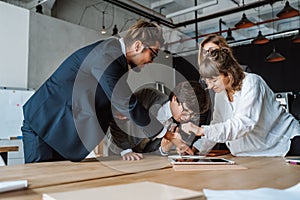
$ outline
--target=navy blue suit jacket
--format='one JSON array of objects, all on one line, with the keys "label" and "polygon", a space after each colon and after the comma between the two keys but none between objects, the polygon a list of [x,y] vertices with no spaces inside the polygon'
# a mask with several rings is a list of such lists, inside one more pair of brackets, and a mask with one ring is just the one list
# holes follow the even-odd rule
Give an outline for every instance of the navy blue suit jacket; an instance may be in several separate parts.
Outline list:
[{"label": "navy blue suit jacket", "polygon": [[24,120],[29,124],[33,131],[51,147],[66,159],[74,161],[79,161],[85,158],[100,142],[107,130],[112,116],[112,107],[131,119],[136,124],[140,127],[146,137],[153,138],[162,130],[163,126],[138,102],[136,98],[132,97],[132,93],[126,81],[128,70],[128,66],[126,58],[122,52],[120,43],[117,38],[110,38],[79,49],[67,58],[41,87],[36,92],[26,103],[23,108]]}]

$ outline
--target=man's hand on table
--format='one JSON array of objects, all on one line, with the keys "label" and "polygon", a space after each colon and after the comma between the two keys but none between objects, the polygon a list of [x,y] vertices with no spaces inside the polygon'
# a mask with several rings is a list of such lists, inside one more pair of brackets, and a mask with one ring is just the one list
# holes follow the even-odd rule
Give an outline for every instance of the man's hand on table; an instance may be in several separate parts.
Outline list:
[{"label": "man's hand on table", "polygon": [[131,161],[143,159],[143,155],[140,153],[132,152],[128,152],[130,153],[127,153],[121,157],[123,158],[121,159]]}]

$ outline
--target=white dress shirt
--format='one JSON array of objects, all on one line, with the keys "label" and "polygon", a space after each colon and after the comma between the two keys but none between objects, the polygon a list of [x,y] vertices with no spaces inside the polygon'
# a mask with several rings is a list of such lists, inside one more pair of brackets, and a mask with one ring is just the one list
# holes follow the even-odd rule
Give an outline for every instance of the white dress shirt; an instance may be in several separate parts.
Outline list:
[{"label": "white dress shirt", "polygon": [[[167,102],[163,104],[161,108],[158,110],[156,118],[157,118],[157,120],[161,122],[164,126],[163,130],[154,138],[152,139],[160,138],[164,137],[167,131],[169,126],[171,125],[172,121],[172,113],[170,107],[170,101],[167,101]],[[126,149],[121,152],[120,155],[123,156],[128,153],[132,152],[132,149]],[[163,152],[161,148],[159,148],[160,153],[164,156],[168,154],[164,152]]]},{"label": "white dress shirt", "polygon": [[[255,74],[245,73],[245,77],[243,81],[241,90],[236,92],[233,97],[233,102],[229,102],[226,92],[216,93],[215,98],[215,104],[212,123],[208,126],[202,126],[204,129],[205,136],[202,137],[207,140],[223,143],[225,142],[233,155],[238,156],[285,156],[290,147],[290,139],[297,135],[300,135],[300,126],[298,121],[289,113],[284,110],[276,100],[273,92],[261,77]],[[197,142],[193,145],[197,148]]]}]

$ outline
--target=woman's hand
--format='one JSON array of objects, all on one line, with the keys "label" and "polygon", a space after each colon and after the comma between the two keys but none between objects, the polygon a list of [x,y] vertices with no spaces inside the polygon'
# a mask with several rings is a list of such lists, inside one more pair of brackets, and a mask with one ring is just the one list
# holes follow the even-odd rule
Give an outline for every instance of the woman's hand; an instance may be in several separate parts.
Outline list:
[{"label": "woman's hand", "polygon": [[164,137],[166,139],[172,142],[176,147],[177,152],[180,154],[185,154],[193,155],[193,152],[189,147],[182,139],[180,133],[177,131],[179,130],[178,127],[171,131],[167,131],[167,132]]},{"label": "woman's hand", "polygon": [[181,129],[188,134],[192,133],[191,132],[195,134],[197,136],[204,136],[204,128],[198,126],[190,122],[186,123],[181,125]]}]

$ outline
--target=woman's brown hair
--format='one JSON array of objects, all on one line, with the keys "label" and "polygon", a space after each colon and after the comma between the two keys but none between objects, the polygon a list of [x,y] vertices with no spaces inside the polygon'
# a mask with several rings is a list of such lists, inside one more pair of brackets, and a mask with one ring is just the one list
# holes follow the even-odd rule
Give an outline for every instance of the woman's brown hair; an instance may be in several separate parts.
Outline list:
[{"label": "woman's brown hair", "polygon": [[227,76],[231,75],[232,77],[232,84],[231,86],[234,91],[237,91],[241,89],[243,79],[244,79],[245,75],[243,70],[237,61],[232,54],[229,48],[223,47],[219,49],[214,49],[207,53],[203,60],[199,66],[199,72],[202,78],[207,78],[211,79],[212,78],[220,75],[221,74],[227,77]]}]

